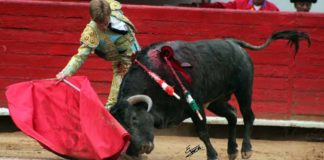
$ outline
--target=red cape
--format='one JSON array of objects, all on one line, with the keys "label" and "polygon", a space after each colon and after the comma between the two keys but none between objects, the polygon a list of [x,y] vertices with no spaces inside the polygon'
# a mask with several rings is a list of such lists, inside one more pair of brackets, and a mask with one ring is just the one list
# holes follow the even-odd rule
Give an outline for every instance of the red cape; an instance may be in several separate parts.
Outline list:
[{"label": "red cape", "polygon": [[116,159],[127,145],[130,139],[130,137],[126,130],[123,128],[105,108],[90,84],[89,80],[85,77],[70,77],[68,80],[75,85],[80,88],[81,92],[77,91],[63,82],[57,83],[57,80],[40,80],[18,83],[8,87],[6,93],[9,105],[9,111],[12,118],[16,125],[26,134],[35,139],[46,148],[57,153],[62,155],[80,159],[100,159],[111,158]]}]

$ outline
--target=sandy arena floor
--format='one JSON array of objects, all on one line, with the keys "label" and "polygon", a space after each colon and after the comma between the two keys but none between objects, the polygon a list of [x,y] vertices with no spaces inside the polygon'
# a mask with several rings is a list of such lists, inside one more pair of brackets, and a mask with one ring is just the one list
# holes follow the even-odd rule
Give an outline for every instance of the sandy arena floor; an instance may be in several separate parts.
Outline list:
[{"label": "sandy arena floor", "polygon": [[[324,160],[324,143],[322,142],[290,141],[279,141],[257,140],[253,140],[254,149],[254,153],[251,160]],[[202,143],[198,138],[194,137],[159,136],[157,136],[155,140],[155,150],[148,156],[147,160],[202,160],[206,158],[204,147]],[[22,132],[14,132],[10,133],[4,132],[0,134],[0,160],[32,160],[49,159],[54,160],[63,159],[42,148],[37,142],[23,134]],[[212,139],[212,142],[218,151],[220,160],[227,160],[226,147],[227,139]],[[199,145],[203,148],[200,150],[191,156],[187,158],[185,152],[188,145],[192,148]],[[237,139],[240,144],[242,139]]]}]

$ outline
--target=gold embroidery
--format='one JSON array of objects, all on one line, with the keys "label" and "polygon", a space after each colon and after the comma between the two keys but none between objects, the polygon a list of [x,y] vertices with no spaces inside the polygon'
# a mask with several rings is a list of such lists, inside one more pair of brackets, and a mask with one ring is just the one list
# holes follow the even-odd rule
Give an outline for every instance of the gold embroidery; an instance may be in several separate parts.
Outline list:
[{"label": "gold embroidery", "polygon": [[99,40],[98,35],[97,35],[95,30],[89,25],[87,25],[82,34],[80,40],[84,45],[89,47],[92,48],[96,48],[98,46],[99,42]]},{"label": "gold embroidery", "polygon": [[121,4],[118,2],[114,0],[107,0],[110,5],[111,10],[114,10],[112,11],[116,10],[120,10],[121,8]]},{"label": "gold embroidery", "polygon": [[78,50],[78,53],[73,56],[70,60],[68,64],[66,66],[62,71],[65,75],[72,75],[77,71],[87,58],[90,53],[91,50],[92,49],[85,46],[80,46]]}]

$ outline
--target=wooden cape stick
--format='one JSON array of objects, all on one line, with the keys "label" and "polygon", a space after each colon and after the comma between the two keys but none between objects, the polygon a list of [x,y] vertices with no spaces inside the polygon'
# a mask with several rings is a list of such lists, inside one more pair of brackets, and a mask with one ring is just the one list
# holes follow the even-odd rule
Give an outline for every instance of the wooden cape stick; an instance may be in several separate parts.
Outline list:
[{"label": "wooden cape stick", "polygon": [[80,92],[80,88],[79,88],[67,80],[66,79],[62,79],[64,83],[65,83],[71,87],[79,92]]}]

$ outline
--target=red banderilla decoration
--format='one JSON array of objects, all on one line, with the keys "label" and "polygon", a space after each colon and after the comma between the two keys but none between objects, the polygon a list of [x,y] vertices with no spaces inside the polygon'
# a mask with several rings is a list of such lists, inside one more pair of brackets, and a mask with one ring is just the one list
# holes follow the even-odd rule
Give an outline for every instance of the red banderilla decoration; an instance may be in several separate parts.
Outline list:
[{"label": "red banderilla decoration", "polygon": [[156,74],[149,69],[144,65],[136,59],[134,59],[134,62],[140,66],[155,82],[159,84],[159,85],[168,95],[173,96],[179,100],[180,100],[180,96],[176,94],[173,87],[168,84]]},{"label": "red banderilla decoration", "polygon": [[199,111],[199,107],[195,100],[192,97],[190,93],[185,87],[181,81],[179,77],[172,66],[171,62],[168,60],[173,58],[173,49],[169,46],[163,46],[161,49],[160,56],[163,57],[163,58],[172,72],[172,73],[176,79],[182,90],[186,98],[187,103],[190,105],[190,106],[195,112],[201,121],[203,118],[200,113]]}]

